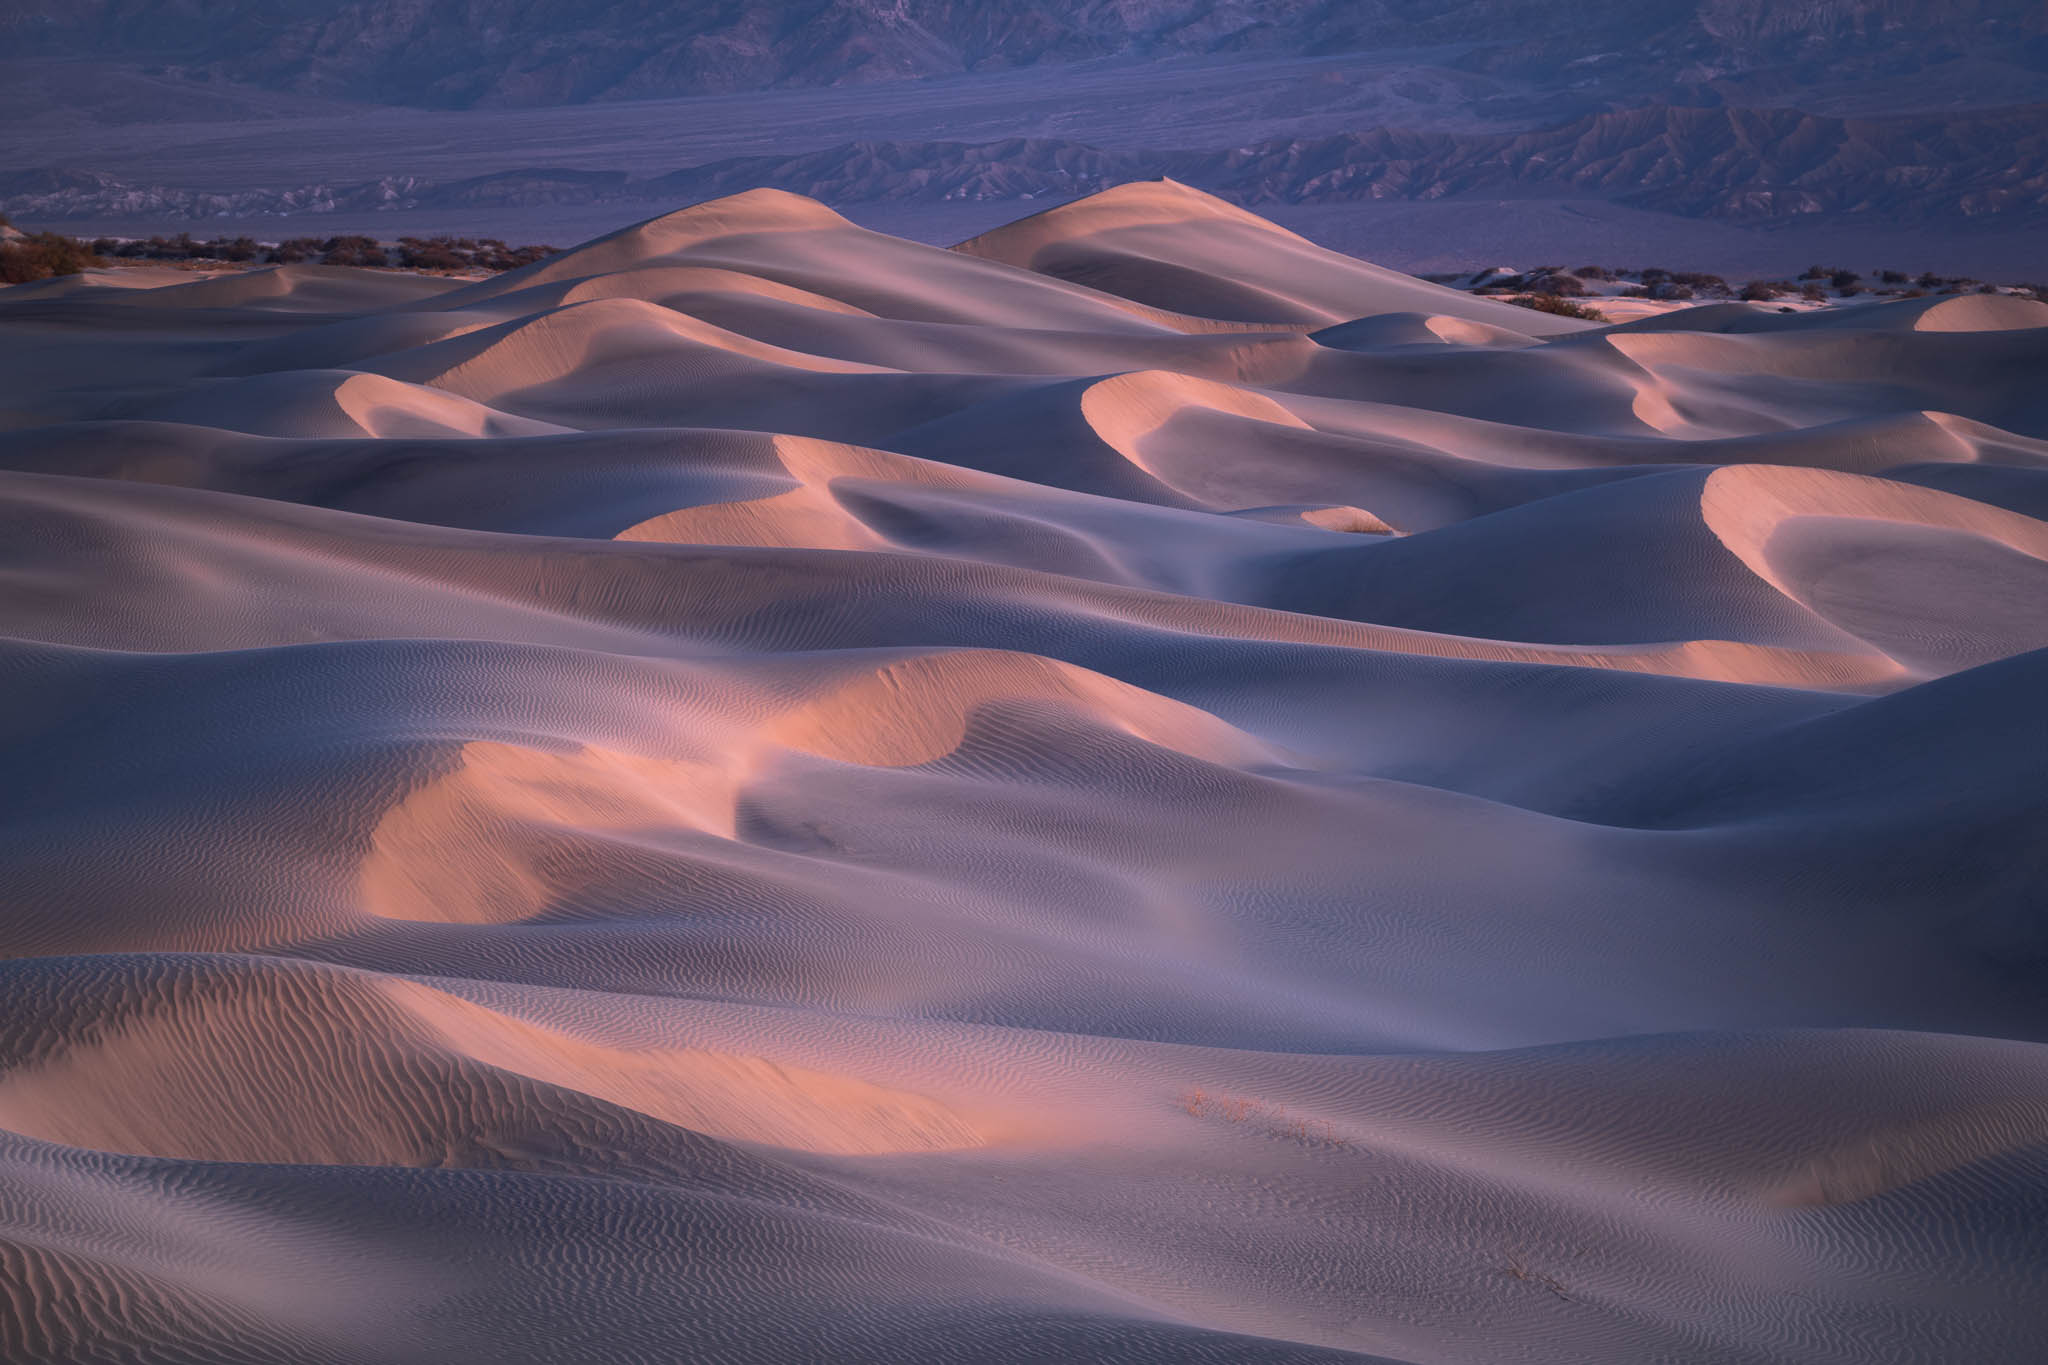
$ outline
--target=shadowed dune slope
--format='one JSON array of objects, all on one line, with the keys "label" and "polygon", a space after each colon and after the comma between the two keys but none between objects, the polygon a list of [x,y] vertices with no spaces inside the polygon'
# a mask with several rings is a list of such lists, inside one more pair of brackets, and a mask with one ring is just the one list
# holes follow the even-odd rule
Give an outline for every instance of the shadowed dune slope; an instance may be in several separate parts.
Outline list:
[{"label": "shadowed dune slope", "polygon": [[1331,253],[1196,191],[1162,181],[1113,189],[939,251],[866,231],[803,197],[761,190],[683,209],[483,283],[295,266],[150,289],[81,283],[1,293],[0,619],[0,1358],[44,1365],[1089,1362],[1416,1365],[2033,1365],[2048,1334],[2048,858],[2041,764],[2048,647],[2048,309],[2008,297],[1919,300],[1803,316],[1719,305],[1601,329],[1468,297]]}]

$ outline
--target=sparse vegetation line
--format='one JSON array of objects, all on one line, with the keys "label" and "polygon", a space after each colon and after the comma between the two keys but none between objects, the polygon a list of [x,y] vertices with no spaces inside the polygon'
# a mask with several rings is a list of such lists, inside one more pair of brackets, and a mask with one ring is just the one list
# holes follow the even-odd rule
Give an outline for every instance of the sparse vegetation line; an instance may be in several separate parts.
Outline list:
[{"label": "sparse vegetation line", "polygon": [[293,238],[264,243],[247,236],[196,239],[189,233],[128,239],[103,237],[87,242],[49,231],[0,241],[0,283],[27,283],[109,264],[132,262],[162,262],[197,265],[250,266],[312,262],[326,265],[452,273],[507,271],[554,256],[559,249],[548,245],[512,246],[497,238],[440,237],[402,237],[392,245],[364,235]]}]

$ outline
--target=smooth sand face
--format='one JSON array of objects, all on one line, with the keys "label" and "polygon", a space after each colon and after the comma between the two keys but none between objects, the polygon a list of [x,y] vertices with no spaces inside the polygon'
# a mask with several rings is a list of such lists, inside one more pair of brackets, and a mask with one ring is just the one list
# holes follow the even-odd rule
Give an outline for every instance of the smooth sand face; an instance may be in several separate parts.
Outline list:
[{"label": "smooth sand face", "polygon": [[2048,942],[2040,919],[2048,710],[2048,312],[2015,299],[1920,300],[1805,317],[1714,307],[1603,329],[1527,312],[1348,260],[1182,186],[1125,186],[939,251],[862,230],[810,200],[764,191],[693,207],[483,283],[294,267],[157,287],[0,290],[0,711],[11,758],[0,869],[0,1360],[28,1362],[1412,1362],[2033,1362],[2048,1334]]}]

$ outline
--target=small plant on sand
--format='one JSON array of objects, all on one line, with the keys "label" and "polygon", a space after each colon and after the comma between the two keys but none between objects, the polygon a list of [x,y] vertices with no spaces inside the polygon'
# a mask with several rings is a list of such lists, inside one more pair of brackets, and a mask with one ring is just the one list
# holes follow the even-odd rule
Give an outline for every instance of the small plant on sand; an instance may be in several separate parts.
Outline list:
[{"label": "small plant on sand", "polygon": [[1551,294],[1535,294],[1509,297],[1504,301],[1535,311],[1558,316],[1603,323],[1608,319],[1596,309],[1567,298]]}]

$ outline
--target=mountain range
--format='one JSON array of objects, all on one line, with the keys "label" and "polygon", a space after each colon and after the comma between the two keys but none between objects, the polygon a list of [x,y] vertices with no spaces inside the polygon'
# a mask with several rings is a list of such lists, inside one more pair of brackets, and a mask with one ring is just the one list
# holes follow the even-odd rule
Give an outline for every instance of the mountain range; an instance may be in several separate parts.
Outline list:
[{"label": "mountain range", "polygon": [[1641,94],[1696,83],[1754,97],[1780,87],[1848,77],[1894,81],[1936,67],[2048,76],[2048,7],[2035,0],[1526,0],[1072,0],[1026,6],[982,0],[714,0],[681,6],[648,0],[204,0],[17,0],[0,15],[0,46],[19,55],[121,57],[207,78],[305,94],[431,107],[542,106],[602,100],[885,81],[1108,59],[1322,54],[1439,47],[1448,66],[1557,87]]},{"label": "mountain range", "polygon": [[189,219],[392,209],[688,202],[766,185],[837,203],[1066,198],[1130,180],[1169,176],[1243,204],[1315,204],[1539,189],[1584,191],[1641,207],[1693,216],[1762,221],[1823,212],[1876,215],[1895,221],[1996,217],[2018,223],[2048,216],[2048,106],[1936,116],[1844,121],[1787,110],[1663,107],[1603,113],[1544,131],[1482,135],[1377,131],[1316,138],[1279,139],[1231,149],[1130,152],[1071,140],[1014,138],[992,142],[863,140],[798,154],[735,157],[646,177],[615,170],[518,168],[449,181],[407,176],[232,191],[203,191],[136,183],[90,172],[42,170],[0,176],[0,202],[25,219],[73,219],[142,213]]}]

